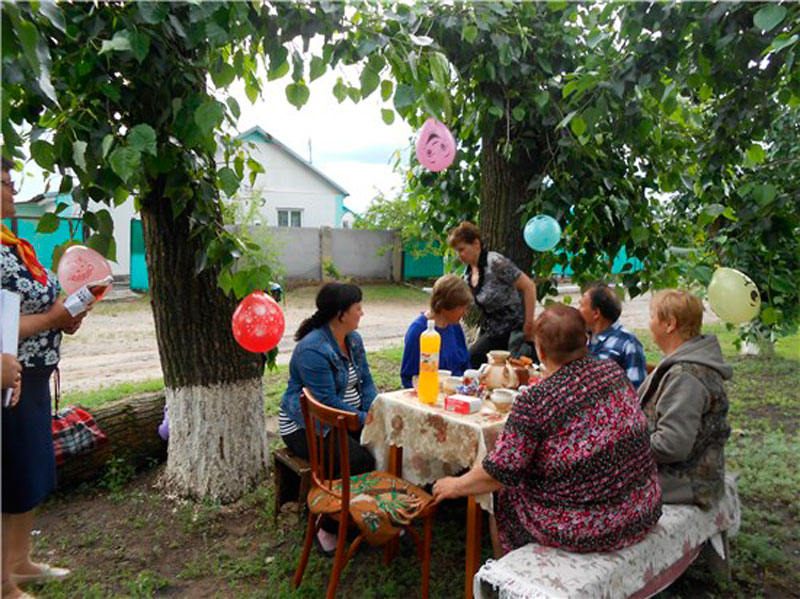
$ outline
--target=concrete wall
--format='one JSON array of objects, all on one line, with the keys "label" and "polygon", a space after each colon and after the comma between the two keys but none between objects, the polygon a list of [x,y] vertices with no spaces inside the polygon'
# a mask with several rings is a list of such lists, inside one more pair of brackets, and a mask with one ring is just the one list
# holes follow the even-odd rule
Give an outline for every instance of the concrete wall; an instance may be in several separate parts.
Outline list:
[{"label": "concrete wall", "polygon": [[396,233],[389,231],[374,231],[343,229],[335,229],[330,227],[312,228],[296,228],[268,227],[281,261],[286,279],[300,279],[321,280],[323,276],[323,261],[329,259],[342,275],[358,279],[383,279],[397,281],[402,280],[402,248]]},{"label": "concrete wall", "polygon": [[379,231],[348,229],[330,229],[331,243],[331,257],[336,267],[343,275],[358,278],[381,278],[392,279],[392,263],[395,233],[388,231]]}]

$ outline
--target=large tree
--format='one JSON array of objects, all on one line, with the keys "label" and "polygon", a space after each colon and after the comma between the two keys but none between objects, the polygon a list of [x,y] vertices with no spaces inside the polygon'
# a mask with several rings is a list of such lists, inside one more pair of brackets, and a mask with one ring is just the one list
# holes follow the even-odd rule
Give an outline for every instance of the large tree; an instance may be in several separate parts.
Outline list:
[{"label": "large tree", "polygon": [[[87,243],[109,256],[114,256],[113,232],[109,210],[89,211],[89,200],[118,205],[132,195],[143,222],[152,303],[171,424],[167,479],[180,494],[226,501],[236,499],[264,475],[268,462],[262,383],[263,357],[243,351],[232,338],[230,323],[236,297],[266,286],[270,270],[257,264],[247,269],[237,268],[237,259],[252,248],[222,226],[220,193],[234,194],[244,176],[263,170],[230,135],[240,110],[234,98],[225,99],[225,88],[236,79],[242,80],[251,101],[261,94],[257,66],[263,63],[270,80],[294,72],[285,94],[296,102],[308,95],[303,79],[306,63],[294,41],[329,35],[343,16],[342,5],[226,2],[180,3],[2,3],[3,48],[2,119],[3,154],[20,158],[27,143],[32,158],[47,172],[60,175],[56,182],[85,209],[84,221],[94,232]],[[329,57],[315,57],[312,67],[317,70]]]},{"label": "large tree", "polygon": [[[441,237],[458,219],[478,217],[489,244],[545,278],[556,264],[570,265],[580,280],[607,276],[620,249],[644,262],[644,270],[624,273],[621,280],[633,296],[650,286],[707,283],[715,264],[744,268],[757,280],[765,305],[761,325],[791,328],[797,321],[796,256],[792,254],[798,232],[796,179],[780,173],[797,168],[797,161],[785,148],[779,161],[784,171],[765,167],[780,150],[769,138],[773,121],[795,123],[800,98],[800,71],[794,63],[800,35],[800,4],[742,3],[424,3],[411,5],[389,2],[364,6],[340,53],[345,61],[367,60],[358,86],[341,85],[339,97],[367,95],[378,87],[402,117],[418,127],[427,116],[437,116],[451,127],[461,146],[456,165],[439,175],[412,165],[407,191],[411,209],[419,209],[433,236]],[[542,212],[555,216],[565,229],[561,253],[533,254],[523,244],[521,229],[529,216]],[[697,247],[688,261],[668,248],[678,240]],[[796,127],[788,126],[782,137],[796,142]],[[735,234],[737,230],[759,232],[758,240]],[[398,83],[392,95],[392,81],[379,81],[383,73]],[[757,171],[760,184],[747,185]]]}]

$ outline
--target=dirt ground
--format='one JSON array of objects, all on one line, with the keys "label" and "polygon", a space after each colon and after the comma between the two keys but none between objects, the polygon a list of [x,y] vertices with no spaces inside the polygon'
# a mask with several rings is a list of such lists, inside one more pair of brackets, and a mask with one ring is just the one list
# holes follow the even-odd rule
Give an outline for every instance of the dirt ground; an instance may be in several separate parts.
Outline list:
[{"label": "dirt ground", "polygon": [[[62,389],[66,391],[94,389],[126,382],[134,382],[162,377],[152,312],[146,298],[138,298],[128,294],[120,299],[107,299],[97,306],[85,321],[80,331],[72,337],[65,336],[62,348],[61,373]],[[425,295],[418,301],[410,301],[407,296],[396,302],[388,300],[364,304],[365,313],[359,331],[364,339],[368,351],[401,345],[408,324],[426,305]],[[313,312],[313,293],[292,292],[285,306],[286,332],[279,346],[278,363],[288,363],[295,344],[292,337],[300,322]],[[628,302],[624,305],[621,321],[628,328],[647,328],[649,323],[649,294]],[[717,322],[716,318],[707,310],[705,317],[706,322]],[[577,306],[578,296],[573,293],[573,305]],[[565,288],[566,293],[573,292],[574,288]]]}]

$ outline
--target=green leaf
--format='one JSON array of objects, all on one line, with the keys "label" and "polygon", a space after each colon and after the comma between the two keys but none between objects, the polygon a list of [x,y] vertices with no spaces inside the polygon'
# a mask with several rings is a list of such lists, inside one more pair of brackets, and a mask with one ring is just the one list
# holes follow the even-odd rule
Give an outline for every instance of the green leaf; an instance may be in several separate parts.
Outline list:
[{"label": "green leaf", "polygon": [[101,155],[104,160],[107,157],[110,150],[113,145],[114,141],[114,136],[111,134],[107,134],[103,139],[101,146]]},{"label": "green leaf", "polygon": [[465,25],[462,29],[461,38],[468,43],[471,44],[474,42],[478,34],[478,30],[477,26],[473,25]]},{"label": "green leaf", "polygon": [[785,47],[795,44],[800,39],[800,35],[796,34],[791,35],[787,34],[779,34],[773,41],[771,45],[772,49],[777,52]]},{"label": "green leaf", "polygon": [[116,261],[116,244],[113,235],[106,235],[99,233],[95,233],[86,241],[86,245],[98,252],[109,260]]},{"label": "green leaf", "polygon": [[53,145],[43,140],[37,140],[32,143],[30,147],[31,156],[37,164],[47,171],[52,171],[55,160],[55,154]]},{"label": "green leaf", "polygon": [[753,188],[752,193],[753,197],[759,205],[764,205],[772,202],[777,195],[777,188],[773,185],[758,185]]},{"label": "green leaf", "polygon": [[299,110],[304,104],[306,104],[309,98],[310,92],[308,88],[302,80],[288,85],[287,86],[285,92],[287,100]]},{"label": "green leaf", "polygon": [[217,88],[225,88],[235,79],[236,73],[233,67],[229,64],[219,60],[210,71],[211,78],[214,84]]},{"label": "green leaf", "polygon": [[117,186],[114,191],[113,198],[114,206],[119,206],[123,204],[127,199],[129,195],[128,190],[121,186]]},{"label": "green leaf", "polygon": [[540,109],[544,108],[550,100],[550,94],[546,91],[541,91],[534,96],[534,101]]},{"label": "green leaf", "polygon": [[380,81],[378,72],[368,66],[362,70],[360,75],[361,93],[362,97],[366,98],[368,96],[378,87]]},{"label": "green leaf", "polygon": [[115,34],[111,40],[103,40],[99,54],[102,54],[113,51],[132,51],[131,40],[131,33],[127,30],[123,30],[115,33]]},{"label": "green leaf", "polygon": [[394,99],[394,106],[398,111],[413,104],[416,101],[417,97],[416,91],[409,85],[399,84],[396,89]]},{"label": "green leaf", "polygon": [[640,245],[645,242],[646,242],[649,237],[649,232],[646,228],[639,226],[634,226],[631,230],[631,237],[636,245]]},{"label": "green leaf", "polygon": [[55,212],[56,216],[65,210],[70,206],[67,203],[63,202],[58,202],[56,206]]},{"label": "green leaf", "polygon": [[150,38],[146,34],[134,31],[130,37],[130,44],[132,53],[139,63],[141,64],[148,54],[150,45]]},{"label": "green leaf", "polygon": [[238,119],[241,113],[239,105],[237,101],[233,96],[229,96],[226,100],[227,105],[236,119]]},{"label": "green leaf", "polygon": [[224,111],[222,105],[214,99],[203,102],[195,111],[194,116],[194,120],[204,136],[208,136],[212,134],[213,130],[222,123],[224,116]]},{"label": "green leaf", "polygon": [[270,63],[268,73],[268,80],[271,81],[282,77],[288,73],[290,66],[287,59],[288,55],[288,50],[282,46],[270,54]]},{"label": "green leaf", "polygon": [[247,166],[250,172],[249,177],[251,187],[255,185],[256,178],[259,173],[265,173],[263,166],[257,161],[251,158],[247,158]]},{"label": "green leaf", "polygon": [[47,234],[55,232],[60,227],[60,220],[55,213],[48,212],[48,213],[43,214],[38,223],[36,229],[37,233],[43,233]]},{"label": "green leaf", "polygon": [[440,52],[432,52],[429,57],[431,72],[435,81],[445,88],[449,85],[450,81],[449,70],[449,64],[447,58]]},{"label": "green leaf", "polygon": [[112,170],[116,174],[127,184],[138,167],[140,163],[141,155],[139,151],[129,147],[119,147],[111,153],[109,160]]},{"label": "green leaf", "polygon": [[314,81],[325,73],[326,69],[326,65],[324,61],[319,56],[313,56],[310,62],[310,74],[309,72],[310,81]]},{"label": "green leaf", "polygon": [[55,2],[44,1],[39,4],[39,13],[45,16],[50,22],[55,27],[65,34],[67,33],[65,19],[61,10]]},{"label": "green leaf", "polygon": [[40,74],[40,65],[37,52],[38,36],[38,30],[34,24],[24,19],[19,19],[15,26],[15,31],[21,43],[25,57],[37,76]]},{"label": "green leaf", "polygon": [[97,229],[101,234],[110,236],[113,235],[113,220],[110,212],[106,209],[102,209],[95,213],[97,218]]},{"label": "green leaf", "polygon": [[520,106],[516,106],[512,111],[512,116],[515,121],[522,121],[525,117],[525,111],[524,107]]},{"label": "green leaf", "polygon": [[72,148],[73,150],[73,160],[74,164],[82,170],[86,172],[86,164],[85,155],[87,147],[87,142],[78,140],[78,141],[73,142]]},{"label": "green leaf", "polygon": [[762,310],[760,316],[761,320],[765,325],[770,326],[775,324],[779,321],[780,317],[780,312],[771,306],[768,306]]},{"label": "green leaf", "polygon": [[341,103],[346,99],[347,95],[346,87],[343,82],[341,77],[334,86],[332,93],[339,103]]},{"label": "green leaf", "polygon": [[393,89],[393,84],[391,80],[383,80],[381,83],[381,97],[383,101],[387,101],[392,95]]},{"label": "green leaf", "polygon": [[504,116],[504,112],[502,108],[498,106],[494,105],[488,109],[488,113],[493,116],[497,118],[501,118]]},{"label": "green leaf", "polygon": [[766,159],[766,154],[763,148],[758,143],[753,143],[747,151],[747,156],[750,161],[755,164],[761,163]]},{"label": "green leaf", "polygon": [[573,111],[568,114],[562,120],[557,126],[559,129],[567,126],[576,115],[578,111]]},{"label": "green leaf", "polygon": [[229,197],[232,197],[239,190],[240,181],[233,169],[227,167],[223,167],[216,172],[220,183],[220,187],[225,194]]},{"label": "green leaf", "polygon": [[147,24],[157,24],[162,22],[168,13],[169,7],[168,3],[154,2],[140,2],[136,4],[140,19]]},{"label": "green leaf", "polygon": [[576,137],[580,137],[586,130],[587,126],[583,118],[578,115],[573,118],[570,123],[570,127],[572,131],[576,136]]},{"label": "green leaf", "polygon": [[785,7],[776,3],[769,3],[756,12],[754,16],[754,23],[757,28],[764,31],[769,31],[782,22],[786,15],[787,11]]},{"label": "green leaf", "polygon": [[393,110],[389,109],[381,109],[381,113],[383,121],[388,125],[390,125],[394,122],[395,118],[395,114]]},{"label": "green leaf", "polygon": [[153,156],[157,156],[157,148],[156,133],[149,124],[140,124],[133,127],[127,134],[127,140],[130,147],[140,152],[147,153]]}]

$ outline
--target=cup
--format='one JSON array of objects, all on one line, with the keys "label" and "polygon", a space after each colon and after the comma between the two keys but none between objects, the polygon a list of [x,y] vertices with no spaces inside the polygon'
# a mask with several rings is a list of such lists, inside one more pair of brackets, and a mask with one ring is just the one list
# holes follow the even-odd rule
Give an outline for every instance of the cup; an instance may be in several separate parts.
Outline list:
[{"label": "cup", "polygon": [[490,399],[499,412],[506,412],[511,408],[515,395],[514,391],[508,389],[504,389],[495,389],[491,394]]},{"label": "cup", "polygon": [[480,371],[476,369],[468,369],[464,371],[463,380],[463,384],[468,386],[474,384],[472,382],[479,383],[480,379]]},{"label": "cup", "polygon": [[449,376],[444,380],[443,387],[443,392],[447,395],[453,394],[457,392],[458,387],[463,384],[463,378],[458,376]]},{"label": "cup", "polygon": [[441,369],[438,372],[438,376],[439,392],[440,394],[444,392],[444,383],[447,378],[451,376],[452,372],[453,371]]}]

